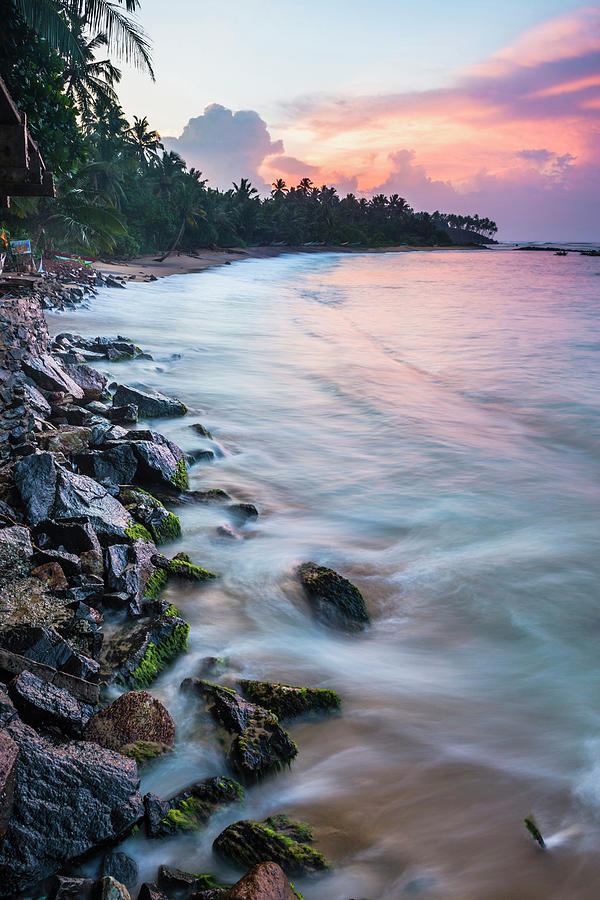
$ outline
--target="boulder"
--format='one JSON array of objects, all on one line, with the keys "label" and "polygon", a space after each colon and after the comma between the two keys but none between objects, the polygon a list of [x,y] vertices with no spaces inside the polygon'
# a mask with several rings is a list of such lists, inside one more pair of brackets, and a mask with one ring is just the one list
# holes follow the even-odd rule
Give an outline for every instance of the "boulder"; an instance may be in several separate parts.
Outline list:
[{"label": "boulder", "polygon": [[55,591],[60,590],[68,589],[68,583],[61,565],[55,561],[51,562],[43,563],[32,570],[31,576],[37,578],[51,590]]},{"label": "boulder", "polygon": [[275,862],[263,862],[253,868],[234,885],[229,890],[224,896],[224,900],[297,900],[298,895],[291,886],[282,868]]},{"label": "boulder", "polygon": [[61,422],[65,421],[68,425],[77,426],[88,426],[93,418],[92,413],[86,409],[78,405],[65,403],[52,406],[51,412],[52,414],[51,418],[57,422]]},{"label": "boulder", "polygon": [[67,425],[61,427],[55,431],[46,433],[38,437],[38,446],[43,450],[68,455],[84,450],[88,446],[91,434],[91,428],[81,425]]},{"label": "boulder", "polygon": [[143,808],[135,762],[121,755],[86,742],[51,743],[15,717],[6,726],[6,730],[19,748],[13,812],[6,835],[0,846],[0,896],[11,897],[60,869],[67,861],[78,858],[99,845],[122,838],[142,816]]},{"label": "boulder", "polygon": [[169,900],[166,894],[154,883],[145,882],[141,885],[137,900]]},{"label": "boulder", "polygon": [[171,560],[161,554],[156,554],[153,558],[154,563],[169,576],[192,582],[202,582],[219,577],[214,573],[192,563],[190,557],[185,552],[179,552]]},{"label": "boulder", "polygon": [[57,875],[52,881],[52,890],[51,897],[55,900],[92,900],[94,889],[94,883],[93,879],[83,876],[79,876]]},{"label": "boulder", "polygon": [[98,663],[75,650],[59,633],[54,626],[30,625],[22,624],[0,628],[0,647],[15,654],[85,680],[97,680],[99,669]]},{"label": "boulder", "polygon": [[111,876],[105,876],[100,880],[99,892],[98,896],[100,900],[131,900],[131,896],[126,886],[121,883]]},{"label": "boulder", "polygon": [[312,607],[315,617],[324,624],[333,627],[354,631],[364,628],[370,621],[362,594],[354,585],[334,570],[319,565],[313,562],[306,562],[299,567],[298,574],[306,595]]},{"label": "boulder", "polygon": [[189,897],[192,892],[199,892],[219,890],[226,890],[229,886],[223,885],[211,874],[192,873],[173,867],[161,865],[158,872],[158,884],[168,892],[169,896],[184,897]]},{"label": "boulder", "polygon": [[99,685],[59,671],[49,666],[32,661],[18,654],[0,648],[0,670],[5,678],[5,673],[17,675],[23,672],[31,671],[47,683],[51,683],[65,688],[77,698],[91,704],[97,704],[99,699]]},{"label": "boulder", "polygon": [[7,527],[0,528],[0,554],[4,553],[7,547],[17,551],[26,559],[32,558],[33,550],[29,529],[24,526],[15,525]]},{"label": "boulder", "polygon": [[243,694],[253,702],[270,711],[280,718],[291,718],[301,715],[314,712],[330,712],[339,710],[341,704],[339,696],[333,690],[292,686],[284,684],[242,679],[240,683]]},{"label": "boulder", "polygon": [[70,576],[81,574],[81,563],[79,557],[75,554],[60,550],[50,549],[41,549],[34,554],[33,563],[38,567],[50,563],[58,564],[63,571]]},{"label": "boulder", "polygon": [[177,399],[168,397],[160,392],[140,389],[122,385],[118,385],[113,398],[113,406],[132,404],[137,405],[140,415],[148,418],[181,416],[187,414],[187,409],[183,403]]},{"label": "boulder", "polygon": [[223,777],[213,777],[193,784],[168,800],[162,800],[151,793],[144,796],[146,828],[149,837],[164,837],[182,832],[196,832],[204,828],[211,816],[218,810],[235,802],[242,802],[244,798],[244,790],[236,781]]},{"label": "boulder", "polygon": [[19,751],[18,746],[4,729],[0,727],[0,840],[5,836],[13,808],[13,803],[16,775],[16,763]]},{"label": "boulder", "polygon": [[139,869],[135,860],[123,852],[114,852],[114,851],[104,856],[101,872],[102,876],[110,876],[130,889],[134,887],[138,879]]},{"label": "boulder", "polygon": [[126,438],[128,433],[125,429],[118,425],[111,424],[108,422],[94,425],[91,430],[92,432],[90,439],[90,447],[95,448],[103,448],[117,441],[120,441]]},{"label": "boulder", "polygon": [[140,615],[142,611],[142,600],[147,586],[156,571],[156,567],[153,561],[156,551],[155,545],[140,539],[130,544],[114,544],[107,548],[105,555],[105,581],[107,591],[125,595],[128,599],[130,615]]},{"label": "boulder", "polygon": [[138,466],[137,458],[128,444],[119,444],[102,450],[92,450],[75,454],[74,462],[79,472],[98,481],[110,483],[114,485],[129,484],[135,477]]},{"label": "boulder", "polygon": [[310,828],[300,823],[291,823],[287,818],[278,816],[267,819],[260,823],[250,820],[241,820],[230,825],[221,832],[213,843],[213,849],[228,861],[241,867],[255,866],[265,862],[276,862],[287,875],[298,876],[312,874],[326,870],[329,866],[324,856],[311,846],[312,836]]},{"label": "boulder", "polygon": [[207,708],[215,720],[230,736],[226,748],[228,763],[237,776],[246,782],[250,782],[291,762],[298,752],[297,746],[279,724],[274,714],[245,700],[234,691],[196,678],[188,678],[182,684],[182,688],[192,691],[203,697]]},{"label": "boulder", "polygon": [[183,451],[175,444],[157,432],[145,430],[128,432],[128,439],[138,462],[138,480],[143,483],[158,484],[172,489],[185,490],[189,487],[187,468]]},{"label": "boulder", "polygon": [[84,731],[84,739],[95,742],[108,749],[114,750],[136,759],[140,752],[145,760],[154,747],[154,757],[167,751],[173,746],[175,730],[173,721],[166,707],[146,691],[125,693],[108,706],[97,712],[88,722]]},{"label": "boulder", "polygon": [[50,354],[44,354],[39,357],[31,357],[22,361],[22,368],[40,389],[55,392],[62,392],[70,394],[76,400],[82,400],[84,396],[84,391],[69,374],[64,367],[57,362]]},{"label": "boulder", "polygon": [[212,439],[212,434],[203,424],[199,423],[194,423],[189,426],[199,435],[208,439]]},{"label": "boulder", "polygon": [[229,540],[243,540],[244,536],[235,528],[231,524],[227,523],[223,523],[216,528],[217,532],[219,536],[225,538]]},{"label": "boulder", "polygon": [[93,529],[104,543],[109,544],[124,538],[131,520],[128,512],[106,489],[90,478],[72,473],[57,462],[53,454],[47,452],[26,456],[16,466],[14,472],[15,485],[24,505],[27,521],[33,525],[38,525],[47,519],[61,520],[87,517]]},{"label": "boulder", "polygon": [[228,505],[228,509],[232,516],[240,523],[241,523],[258,518],[259,513],[255,505],[250,503],[236,503]]},{"label": "boulder", "polygon": [[188,491],[179,498],[179,502],[185,503],[190,502],[205,504],[220,504],[231,500],[231,497],[225,490],[216,488],[218,489],[194,490]]},{"label": "boulder", "polygon": [[83,392],[83,399],[86,404],[95,401],[99,401],[107,384],[108,379],[95,369],[83,364],[81,365],[67,365],[65,368],[68,375],[80,387]]},{"label": "boulder", "polygon": [[23,672],[9,683],[8,692],[21,718],[33,727],[46,726],[53,726],[73,737],[81,736],[84,726],[94,713],[95,708],[77,699],[65,689],[49,684],[30,672]]},{"label": "boulder", "polygon": [[126,485],[120,489],[118,497],[125,507],[131,514],[135,520],[144,526],[149,532],[156,544],[161,544],[180,537],[182,532],[179,518],[165,508],[162,502],[141,489]]},{"label": "boulder", "polygon": [[51,407],[41,392],[28,380],[23,381],[24,398],[28,406],[41,418],[45,419],[51,414]]},{"label": "boulder", "polygon": [[162,670],[178,655],[187,649],[187,639],[190,625],[178,616],[165,614],[143,619],[132,629],[130,624],[117,628],[105,642],[101,673],[104,680],[110,683],[115,682],[123,686],[140,689],[148,687]]},{"label": "boulder", "polygon": [[107,416],[111,422],[118,424],[135,424],[138,420],[138,407],[134,404],[129,403],[123,406],[114,406],[109,409],[107,413]]}]

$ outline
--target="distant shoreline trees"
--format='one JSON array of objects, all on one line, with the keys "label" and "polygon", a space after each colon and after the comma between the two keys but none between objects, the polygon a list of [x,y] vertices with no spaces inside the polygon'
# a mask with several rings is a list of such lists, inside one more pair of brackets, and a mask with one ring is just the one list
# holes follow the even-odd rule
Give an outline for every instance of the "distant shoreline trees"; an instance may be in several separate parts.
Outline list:
[{"label": "distant shoreline trees", "polygon": [[116,95],[121,73],[114,61],[130,61],[153,77],[148,39],[134,17],[139,0],[0,0],[4,28],[0,29],[0,72],[19,108],[27,114],[29,127],[57,181],[57,199],[14,199],[10,211],[0,211],[0,226],[14,236],[32,236],[36,253],[63,252],[128,257],[144,253],[256,244],[373,246],[452,244],[448,229],[460,228],[490,239],[498,231],[494,222],[478,216],[417,212],[400,195],[365,197],[339,196],[335,187],[314,185],[308,176],[289,187],[281,177],[273,183],[271,195],[263,199],[245,176],[225,192],[212,187],[176,153],[166,151],[144,115],[128,123]]}]

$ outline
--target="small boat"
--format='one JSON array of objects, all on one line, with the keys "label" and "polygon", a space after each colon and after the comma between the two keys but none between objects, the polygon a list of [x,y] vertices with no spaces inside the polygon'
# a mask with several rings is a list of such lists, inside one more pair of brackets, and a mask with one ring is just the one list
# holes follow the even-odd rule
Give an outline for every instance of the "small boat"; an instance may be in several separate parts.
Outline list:
[{"label": "small boat", "polygon": [[560,256],[565,256],[567,255],[567,251],[563,249],[560,249],[555,252],[555,255]]}]

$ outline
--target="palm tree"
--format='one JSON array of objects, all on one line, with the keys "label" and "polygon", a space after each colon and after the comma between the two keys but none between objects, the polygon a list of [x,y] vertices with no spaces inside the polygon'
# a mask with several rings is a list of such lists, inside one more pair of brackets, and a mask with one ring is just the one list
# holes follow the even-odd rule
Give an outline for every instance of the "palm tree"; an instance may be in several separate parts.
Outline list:
[{"label": "palm tree", "polygon": [[306,195],[313,186],[313,183],[310,178],[304,176],[299,183],[297,190],[300,194]]},{"label": "palm tree", "polygon": [[144,31],[133,16],[139,6],[139,0],[12,0],[15,9],[29,27],[63,57],[84,62],[85,56],[72,25],[73,18],[85,20],[86,25],[93,34],[102,33],[106,35],[108,49],[118,57],[144,71],[154,80],[149,41]]},{"label": "palm tree", "polygon": [[120,81],[121,73],[109,59],[96,60],[97,51],[108,44],[107,36],[101,33],[88,40],[83,34],[84,20],[73,21],[73,33],[77,35],[83,59],[68,58],[63,75],[65,82],[65,93],[74,101],[83,119],[89,118],[92,106],[96,103],[106,106],[118,104],[118,100],[114,87]]},{"label": "palm tree", "polygon": [[200,205],[197,186],[195,181],[186,180],[180,182],[177,187],[175,199],[176,204],[181,223],[175,239],[170,249],[163,255],[156,260],[162,262],[175,250],[181,239],[186,224],[196,226],[199,219],[207,218],[204,208]]},{"label": "palm tree", "polygon": [[239,185],[232,183],[235,190],[234,196],[236,200],[244,202],[250,200],[253,196],[258,194],[257,189],[253,187],[248,179],[242,178]]},{"label": "palm tree", "polygon": [[156,130],[151,131],[147,117],[139,118],[135,115],[133,124],[127,131],[129,143],[131,144],[134,154],[143,167],[153,157],[157,157],[157,151],[164,148],[160,140],[160,136]]},{"label": "palm tree", "polygon": [[274,198],[279,200],[283,198],[288,192],[286,182],[280,178],[272,183],[272,189],[271,194]]}]

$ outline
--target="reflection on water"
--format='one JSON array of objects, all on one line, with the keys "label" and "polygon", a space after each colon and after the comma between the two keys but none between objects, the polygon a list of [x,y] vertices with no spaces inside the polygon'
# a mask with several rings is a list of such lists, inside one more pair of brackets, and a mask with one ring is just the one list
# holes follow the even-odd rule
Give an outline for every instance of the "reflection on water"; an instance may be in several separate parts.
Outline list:
[{"label": "reflection on water", "polygon": [[[244,676],[334,688],[343,696],[343,716],[297,723],[290,729],[301,750],[291,769],[249,790],[244,811],[223,811],[203,836],[151,843],[137,837],[128,842],[150,880],[161,862],[236,876],[211,856],[211,841],[231,819],[285,812],[314,823],[319,848],[336,863],[332,873],[317,881],[297,882],[307,900],[344,900],[349,897],[495,900],[597,897],[600,781],[598,469],[600,424],[597,384],[599,264],[594,258],[501,252],[297,256],[255,261],[101,294],[86,312],[52,317],[52,328],[89,334],[128,333],[155,358],[105,366],[112,378],[146,384],[180,396],[191,410],[187,419],[154,423],[188,451],[207,445],[188,426],[202,420],[225,453],[213,465],[194,468],[192,487],[221,487],[261,508],[260,520],[244,526],[244,542],[220,539],[216,528],[228,519],[223,509],[188,505],[180,510],[185,537],[172,546],[224,576],[212,586],[170,586],[169,595],[191,623],[190,651],[155,684],[178,727],[177,753],[145,770],[142,788],[166,795],[195,780],[224,770],[212,726],[177,688],[206,655],[227,656],[231,665],[225,684]],[[297,562],[312,558],[341,570],[362,588],[375,621],[367,634],[350,638],[326,631],[312,621],[292,575]],[[544,853],[527,837],[521,819],[532,812],[553,849]]]}]

